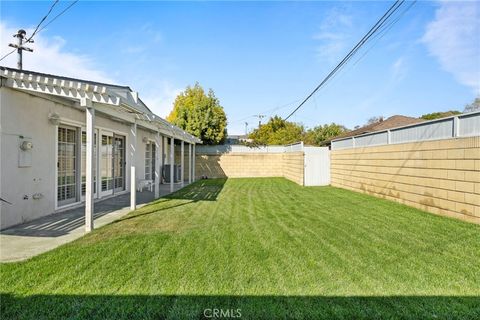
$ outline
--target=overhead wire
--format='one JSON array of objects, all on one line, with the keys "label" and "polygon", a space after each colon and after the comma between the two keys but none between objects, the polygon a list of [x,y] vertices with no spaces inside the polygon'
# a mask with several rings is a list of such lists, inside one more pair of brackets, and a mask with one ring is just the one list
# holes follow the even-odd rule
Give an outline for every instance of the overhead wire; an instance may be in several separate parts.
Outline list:
[{"label": "overhead wire", "polygon": [[31,41],[36,34],[39,29],[41,24],[46,20],[52,11],[55,6],[56,6],[59,1],[60,0],[54,0],[54,1],[50,7],[47,13],[40,21],[37,25],[30,37],[25,41],[27,43]]},{"label": "overhead wire", "polygon": [[358,51],[382,26],[384,26],[386,21],[401,7],[405,0],[397,0],[384,14],[374,25],[362,38],[350,51],[337,65],[322,81],[287,117],[283,120],[287,120],[301,108],[317,91],[343,67]]},{"label": "overhead wire", "polygon": [[[39,33],[59,17],[62,15],[80,0],[73,1],[69,6],[68,6],[44,25],[40,27],[42,23],[46,20],[51,13],[53,9],[59,1],[60,0],[55,0],[49,9],[46,15],[40,20],[31,36],[24,42],[26,43],[31,42],[34,36]],[[13,49],[13,50],[1,57],[0,60],[1,61],[16,51],[18,49]]]},{"label": "overhead wire", "polygon": [[[410,5],[401,12],[396,19],[392,21],[388,24],[379,29],[378,33],[377,33],[370,38],[369,42],[375,40],[371,46],[367,48],[361,56],[351,64],[352,69],[354,67],[365,58],[365,57],[378,43],[394,26],[413,6],[418,0],[413,0],[415,1],[411,1]],[[342,77],[346,73],[342,71],[350,64],[344,64],[333,76],[328,83],[325,84],[325,88],[332,83],[336,78],[339,79],[338,77],[342,78]],[[315,100],[315,95],[313,97]]]},{"label": "overhead wire", "polygon": [[417,1],[418,0],[415,0],[411,2],[409,6],[404,9],[404,11],[400,13],[398,17],[387,25],[375,35],[372,39],[373,41],[376,37],[376,41],[372,43],[372,45],[368,48],[365,51],[352,65],[353,66],[354,66],[360,62],[371,50],[393,27],[413,6]]},{"label": "overhead wire", "polygon": [[18,49],[13,49],[13,50],[1,57],[0,60],[1,61],[16,51]]},{"label": "overhead wire", "polygon": [[[297,100],[289,102],[289,103],[272,108],[264,110],[259,112],[260,114],[264,114],[268,113],[269,114],[268,117],[271,117],[273,114],[273,112],[289,107],[293,104],[299,102],[300,100],[301,99],[297,99]],[[258,116],[258,113],[257,115],[253,115],[247,116],[243,118],[229,122],[230,124],[240,122]]]},{"label": "overhead wire", "polygon": [[37,33],[42,31],[44,29],[54,21],[68,10],[74,5],[78,2],[79,2],[79,0],[75,0],[77,1],[74,1],[62,11],[54,17],[46,24],[39,29]]}]

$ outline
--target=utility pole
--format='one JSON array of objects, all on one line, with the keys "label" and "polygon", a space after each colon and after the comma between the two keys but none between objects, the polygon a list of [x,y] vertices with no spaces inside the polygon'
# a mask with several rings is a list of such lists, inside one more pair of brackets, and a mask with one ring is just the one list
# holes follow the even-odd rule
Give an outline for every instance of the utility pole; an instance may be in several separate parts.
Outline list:
[{"label": "utility pole", "polygon": [[245,122],[245,135],[248,135],[248,122]]},{"label": "utility pole", "polygon": [[[18,56],[17,65],[17,69],[18,69],[22,70],[23,66],[22,55],[23,50],[30,51],[28,52],[33,52],[33,49],[26,47],[23,46],[23,39],[24,41],[26,35],[26,31],[22,29],[20,29],[16,34],[12,36],[18,38],[17,44],[14,44],[10,43],[9,46],[17,49]],[[33,40],[29,39],[25,42],[29,43],[27,42],[33,43]]]},{"label": "utility pole", "polygon": [[261,125],[261,123],[262,118],[264,118],[267,116],[261,114],[257,115],[254,116],[258,118],[259,118],[259,129]]}]

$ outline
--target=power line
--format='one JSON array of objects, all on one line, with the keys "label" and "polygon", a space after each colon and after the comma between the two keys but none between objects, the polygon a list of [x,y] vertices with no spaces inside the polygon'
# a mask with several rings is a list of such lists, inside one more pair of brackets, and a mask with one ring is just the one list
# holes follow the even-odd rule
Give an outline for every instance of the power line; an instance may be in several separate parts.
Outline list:
[{"label": "power line", "polygon": [[299,105],[284,119],[287,120],[304,105],[324,84],[337,73],[337,71],[343,67],[350,59],[386,21],[403,3],[403,0],[397,0],[384,14],[374,25],[350,51],[337,65],[322,81]]},{"label": "power line", "polygon": [[26,42],[30,42],[31,40],[35,35],[39,29],[41,24],[45,21],[52,11],[53,9],[59,1],[60,0],[54,0],[53,4],[50,7],[47,13],[40,21],[37,25],[34,31],[30,37],[26,40]]},{"label": "power line", "polygon": [[[264,110],[259,113],[264,114],[268,114],[268,117],[271,117],[275,111],[289,107],[293,104],[299,102],[300,100],[301,99],[297,99],[297,100],[289,102],[289,103],[272,108]],[[241,122],[246,120],[252,118],[256,117],[258,115],[251,115],[240,119],[229,122],[231,124]]]},{"label": "power line", "polygon": [[396,11],[401,7],[405,0],[396,0],[395,2],[384,14],[374,25],[350,51],[337,65],[322,81],[289,115],[284,119],[287,120],[305,104],[325,83],[336,74],[338,70],[342,68],[361,47],[377,32]]},{"label": "power line", "polygon": [[[23,36],[25,35],[25,31],[20,29],[17,34],[18,35],[14,35],[21,38],[19,38],[19,43],[16,48],[11,51],[3,56],[0,60],[1,61],[3,60],[17,50],[19,54],[19,68],[21,69],[22,60],[21,55],[22,55],[22,51],[26,49],[21,44],[26,43],[33,42],[33,38],[38,31],[41,25],[48,17],[52,11],[53,9],[59,1],[60,0],[54,0],[47,13],[40,21],[37,25],[32,34],[29,38],[24,41],[23,40]],[[32,51],[31,49],[28,50]],[[12,46],[14,45],[9,45]]]},{"label": "power line", "polygon": [[[413,0],[415,1],[411,1],[410,5],[403,10],[395,19],[388,24],[380,28],[377,33],[370,38],[368,42],[375,40],[371,46],[367,48],[361,56],[351,64],[352,67],[356,66],[360,62],[365,58],[365,57],[378,43],[393,27],[397,23],[413,6],[418,0]],[[325,86],[331,85],[332,81],[340,75],[340,79],[346,72],[341,73],[348,64],[344,64],[333,76],[328,83],[325,84]],[[316,104],[315,95],[313,95],[315,102]]]},{"label": "power line", "polygon": [[46,24],[37,31],[39,32],[41,31],[49,25],[54,21],[68,10],[80,0],[77,0],[71,3],[71,4],[58,14],[54,17]]},{"label": "power line", "polygon": [[[41,20],[37,25],[37,26],[32,34],[25,42],[31,42],[34,36],[39,33],[58,18],[62,15],[80,0],[77,0],[73,2],[63,10],[54,17],[47,23],[40,28],[40,25],[45,21],[52,11],[55,6],[59,1],[60,0],[56,0],[51,6],[48,12],[47,13]],[[1,57],[0,60],[1,61],[16,51],[18,49],[13,49],[13,50]]]},{"label": "power line", "polygon": [[415,0],[411,2],[409,6],[404,9],[398,16],[398,17],[383,28],[370,40],[377,38],[375,42],[353,63],[353,67],[354,66],[360,62],[370,51],[388,32],[413,6],[417,1],[418,0]]},{"label": "power line", "polygon": [[0,57],[0,61],[1,61],[16,51],[18,49],[13,49],[13,50],[6,54],[1,58]]}]

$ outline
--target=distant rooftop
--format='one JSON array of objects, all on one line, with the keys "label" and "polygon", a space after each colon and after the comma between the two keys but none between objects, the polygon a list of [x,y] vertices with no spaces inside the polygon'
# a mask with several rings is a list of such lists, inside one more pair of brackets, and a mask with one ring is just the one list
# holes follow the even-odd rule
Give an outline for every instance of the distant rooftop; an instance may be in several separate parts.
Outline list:
[{"label": "distant rooftop", "polygon": [[424,119],[417,118],[400,115],[394,115],[382,121],[376,122],[362,127],[348,132],[339,136],[338,136],[333,139],[339,139],[373,132],[385,130],[389,129],[408,125],[418,123],[425,121]]}]

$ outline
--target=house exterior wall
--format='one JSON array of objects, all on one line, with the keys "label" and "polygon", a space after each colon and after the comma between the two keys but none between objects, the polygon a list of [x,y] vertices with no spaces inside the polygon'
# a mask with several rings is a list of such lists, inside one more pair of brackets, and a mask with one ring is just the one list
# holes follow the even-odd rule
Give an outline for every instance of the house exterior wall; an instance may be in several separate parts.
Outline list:
[{"label": "house exterior wall", "polygon": [[196,179],[200,178],[205,175],[210,178],[223,178],[228,177],[232,178],[245,177],[285,177],[299,184],[303,185],[303,151],[296,153],[237,153],[215,154],[196,154]]},{"label": "house exterior wall", "polygon": [[349,189],[388,199],[418,208],[433,213],[456,217],[475,222],[480,222],[480,137],[450,139],[379,146],[373,147],[332,150],[331,155],[331,182],[333,186]]},{"label": "house exterior wall", "polygon": [[[65,108],[61,105],[2,87],[0,91],[0,121],[1,125],[0,142],[1,155],[0,176],[0,197],[12,203],[11,205],[0,201],[0,229],[52,213],[55,205],[55,172],[56,168],[55,159],[55,143],[56,127],[48,123],[48,112],[57,110],[73,119],[78,119],[80,115],[74,110],[70,108]],[[19,144],[22,136],[31,140],[33,147],[31,154],[31,166],[20,168],[17,163],[20,151]],[[37,193],[44,195],[41,199],[35,200],[31,196]],[[25,195],[29,199],[24,199]]]},{"label": "house exterior wall", "polygon": [[[80,128],[85,126],[85,111],[75,108],[60,100],[54,100],[43,98],[5,87],[0,87],[0,197],[12,203],[12,205],[0,201],[0,229],[47,215],[63,209],[56,206],[56,178],[57,126],[51,123],[48,118],[50,113],[56,112],[60,117],[60,124],[72,126]],[[95,128],[114,132],[125,136],[126,143],[125,158],[125,192],[130,190],[130,175],[132,144],[134,137],[131,131],[131,125],[115,121],[100,113],[96,113],[95,120]],[[135,164],[137,168],[137,180],[144,178],[145,168],[145,144],[142,140],[144,136],[154,141],[157,134],[137,127]],[[19,145],[23,137],[34,143],[31,152],[31,166],[19,167],[19,158],[21,151]],[[40,199],[33,199],[34,194],[41,195]]]}]

